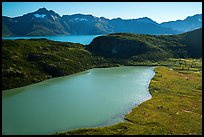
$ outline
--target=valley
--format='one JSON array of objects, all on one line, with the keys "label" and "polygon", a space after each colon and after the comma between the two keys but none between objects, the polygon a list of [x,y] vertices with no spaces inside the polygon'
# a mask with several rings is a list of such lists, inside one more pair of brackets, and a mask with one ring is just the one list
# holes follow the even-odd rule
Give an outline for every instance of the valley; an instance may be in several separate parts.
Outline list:
[{"label": "valley", "polygon": [[[70,131],[58,132],[57,135],[202,135],[202,76],[202,72],[192,71],[187,70],[183,71],[183,69],[175,70],[171,70],[165,67],[160,66],[155,68],[155,72],[156,74],[152,80],[149,86],[149,91],[153,97],[151,99],[144,102],[138,106],[133,109],[130,113],[125,116],[126,121],[118,123],[114,125],[105,127],[91,128],[86,128]],[[185,65],[189,66],[186,64],[182,64]]]},{"label": "valley", "polygon": [[[193,58],[198,59],[202,57],[201,46],[202,35],[201,30],[203,29],[200,29],[178,35],[162,36],[155,36],[140,34],[133,34],[119,33],[96,37],[89,45],[85,45],[67,42],[60,42],[43,39],[31,39],[25,40],[21,39],[17,40],[3,40],[2,47],[2,81],[3,79],[2,90],[19,87],[38,82],[51,78],[73,74],[78,72],[97,67],[107,67],[125,65],[140,65],[155,66],[159,65],[172,66],[175,62],[170,60],[173,58],[177,59],[182,58]],[[193,41],[190,37],[193,37]],[[29,70],[32,68],[33,71]]]},{"label": "valley", "polygon": [[[181,20],[172,20],[159,23],[146,16],[152,14],[147,14],[141,17],[129,19],[122,19],[122,14],[116,18],[109,19],[105,17],[92,14],[71,13],[72,6],[63,14],[59,11],[49,10],[44,7],[37,10],[27,12],[21,16],[10,17],[2,13],[2,120],[2,130],[3,134],[33,134],[78,135],[202,135],[202,13],[198,14],[192,13]],[[158,15],[162,18],[162,14]]]}]

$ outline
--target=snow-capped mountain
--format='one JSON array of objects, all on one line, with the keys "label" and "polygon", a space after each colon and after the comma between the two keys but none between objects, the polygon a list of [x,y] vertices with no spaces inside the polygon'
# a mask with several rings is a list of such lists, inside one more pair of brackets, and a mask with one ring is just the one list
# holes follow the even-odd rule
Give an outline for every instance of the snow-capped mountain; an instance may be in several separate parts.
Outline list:
[{"label": "snow-capped mountain", "polygon": [[119,18],[111,19],[107,19],[103,17],[97,17],[90,15],[79,14],[69,15],[63,15],[62,17],[53,11],[45,8],[41,8],[36,11],[31,13],[26,14],[22,16],[12,18],[4,16],[2,18],[2,36],[27,36],[50,35],[67,35],[71,34],[78,35],[90,35],[105,34],[119,32],[133,33],[144,34],[176,34],[184,32],[202,27],[202,18],[201,14],[189,17],[184,20],[173,21],[159,24],[151,19],[146,17],[135,19],[123,19]]},{"label": "snow-capped mountain", "polygon": [[22,16],[13,18],[5,17],[1,18],[3,19],[3,35],[4,33],[9,34],[14,34],[18,36],[24,36],[29,35],[27,36],[34,35],[50,35],[69,34],[68,31],[68,27],[64,27],[63,22],[61,18],[58,14],[51,10],[49,12],[47,9],[43,8],[40,9],[32,13],[29,13]]}]

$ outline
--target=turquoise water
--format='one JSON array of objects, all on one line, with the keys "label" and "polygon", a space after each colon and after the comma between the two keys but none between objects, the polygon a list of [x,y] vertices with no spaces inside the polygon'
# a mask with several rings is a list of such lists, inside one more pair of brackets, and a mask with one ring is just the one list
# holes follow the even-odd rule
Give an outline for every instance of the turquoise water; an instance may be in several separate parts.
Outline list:
[{"label": "turquoise water", "polygon": [[57,132],[74,129],[103,126],[111,125],[123,121],[124,116],[133,108],[143,102],[151,98],[151,96],[148,91],[148,86],[151,79],[155,74],[152,67],[138,66],[121,66],[123,67],[103,68],[96,68],[72,75],[48,80],[20,88],[3,91],[2,98],[2,130],[3,134],[53,134]]},{"label": "turquoise water", "polygon": [[41,38],[45,38],[51,40],[64,42],[68,42],[79,43],[85,45],[87,45],[96,37],[101,35],[68,35],[66,36],[38,36],[22,37],[2,37],[2,39],[13,39],[11,40],[18,39],[28,39],[35,38],[33,39]]}]

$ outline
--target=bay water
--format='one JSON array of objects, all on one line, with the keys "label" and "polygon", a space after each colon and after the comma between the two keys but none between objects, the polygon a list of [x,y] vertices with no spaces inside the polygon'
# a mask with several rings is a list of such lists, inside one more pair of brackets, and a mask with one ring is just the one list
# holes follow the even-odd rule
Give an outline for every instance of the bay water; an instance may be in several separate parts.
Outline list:
[{"label": "bay water", "polygon": [[12,40],[19,39],[34,39],[45,38],[49,40],[64,42],[68,42],[79,43],[85,45],[91,44],[89,43],[96,37],[101,35],[62,35],[60,36],[33,36],[17,37],[2,37],[2,39],[8,39]]},{"label": "bay water", "polygon": [[123,121],[126,114],[139,104],[151,98],[148,88],[151,79],[155,74],[152,67],[140,66],[120,66],[122,67],[102,68],[95,68],[68,76],[55,78],[23,87],[2,91],[2,134],[9,134],[22,135],[27,134],[31,135],[40,134],[52,134],[63,131],[81,128],[96,127],[111,125]]}]

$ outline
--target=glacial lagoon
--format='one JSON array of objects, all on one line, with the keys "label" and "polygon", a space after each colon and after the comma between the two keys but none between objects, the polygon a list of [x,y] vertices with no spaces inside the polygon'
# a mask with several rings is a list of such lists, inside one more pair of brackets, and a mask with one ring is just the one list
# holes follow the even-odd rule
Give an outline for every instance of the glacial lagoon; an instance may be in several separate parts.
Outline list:
[{"label": "glacial lagoon", "polygon": [[2,130],[3,134],[27,134],[31,135],[38,134],[52,134],[63,131],[81,128],[96,127],[111,125],[123,121],[126,114],[128,114],[134,107],[151,98],[151,96],[148,90],[149,83],[154,75],[153,67],[141,66],[120,66],[122,67],[100,68],[95,68],[71,75],[67,76],[50,79],[45,81],[23,87],[7,90],[2,92]]}]

